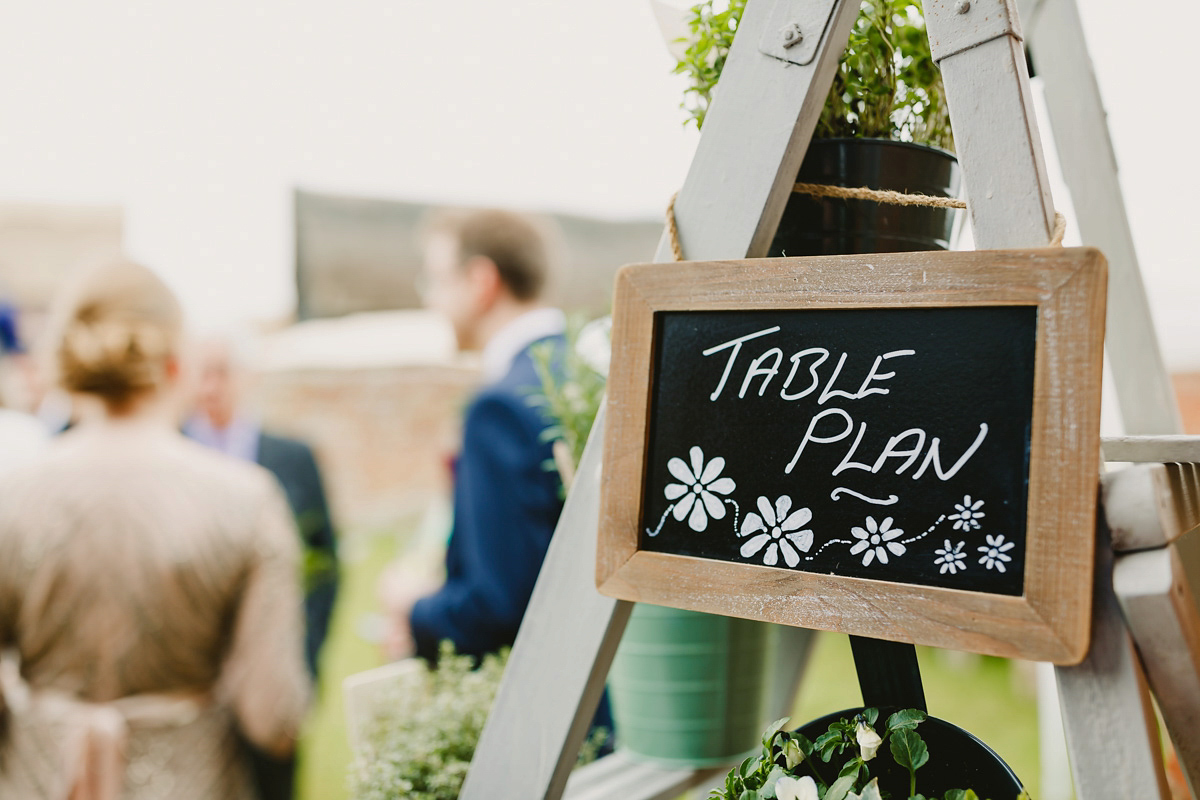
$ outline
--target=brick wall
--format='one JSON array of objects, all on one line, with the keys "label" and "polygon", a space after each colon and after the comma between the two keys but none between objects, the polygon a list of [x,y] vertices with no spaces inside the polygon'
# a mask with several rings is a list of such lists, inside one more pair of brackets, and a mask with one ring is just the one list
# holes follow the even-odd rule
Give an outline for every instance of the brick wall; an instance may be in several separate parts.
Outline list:
[{"label": "brick wall", "polygon": [[[341,529],[385,529],[404,516],[421,511],[431,499],[450,488],[447,458],[457,450],[462,408],[478,377],[474,369],[450,365],[417,365],[354,369],[303,369],[268,372],[261,378],[260,393],[267,425],[275,430],[307,440],[318,452],[336,518]],[[1172,376],[1187,433],[1200,434],[1200,372]]]},{"label": "brick wall", "polygon": [[120,208],[113,206],[78,206],[55,204],[24,204],[2,203],[0,207],[0,294],[26,312],[39,312],[44,310],[70,274],[80,267],[97,263],[121,253],[123,237],[123,216]]},{"label": "brick wall", "polygon": [[365,369],[335,369],[268,372],[260,378],[259,393],[267,428],[308,441],[317,452],[335,520],[340,530],[382,530],[392,527],[400,518],[423,509],[430,499],[448,490],[450,481],[446,458],[457,449],[461,409],[476,379],[475,371],[453,366],[400,366]]},{"label": "brick wall", "polygon": [[1200,434],[1200,371],[1191,373],[1175,374],[1172,378],[1184,425],[1184,432],[1191,434]]}]

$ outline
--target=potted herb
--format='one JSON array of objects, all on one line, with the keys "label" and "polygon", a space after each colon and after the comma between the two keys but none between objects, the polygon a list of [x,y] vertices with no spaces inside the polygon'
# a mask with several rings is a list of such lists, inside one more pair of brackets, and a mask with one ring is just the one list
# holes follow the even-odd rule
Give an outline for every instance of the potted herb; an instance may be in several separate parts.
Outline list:
[{"label": "potted herb", "polygon": [[[940,72],[932,59],[919,0],[864,0],[796,182],[952,197],[957,194],[960,180]],[[796,192],[789,200],[769,254],[773,256],[889,252],[948,248],[954,219],[951,209],[881,204],[870,200],[817,197]],[[686,51],[674,71],[687,76],[690,82],[681,104],[697,127],[702,126],[710,104],[719,94],[718,81],[744,9],[746,0],[704,0],[690,10]]]},{"label": "potted herb", "polygon": [[[509,651],[486,655],[480,662],[471,656],[455,654],[452,643],[443,641],[436,669],[424,663],[380,693],[369,722],[365,722],[350,770],[349,781],[353,800],[454,800],[458,798],[479,738],[491,708],[505,668]],[[594,760],[608,732],[597,731],[583,744],[577,763],[581,765]]]},{"label": "potted herb", "polygon": [[[720,766],[755,749],[767,713],[766,704],[777,629],[765,623],[638,603],[634,610],[609,673],[609,689],[618,745],[634,757],[670,766]],[[553,424],[544,435],[555,443],[555,461],[565,484],[570,482],[603,397],[610,351],[611,320],[604,318],[585,325],[573,319],[568,328],[566,353],[560,357],[552,345],[535,345],[534,360],[543,388],[531,401],[544,407]]]},{"label": "potted herb", "polygon": [[371,721],[365,725],[360,748],[351,767],[350,781],[354,800],[385,800],[402,797],[418,800],[453,800],[457,798],[502,677],[507,653],[485,656],[477,666],[473,657],[456,655],[450,643],[443,643],[436,670],[423,665],[414,680],[399,682],[382,695]]},{"label": "potted herb", "polygon": [[711,791],[710,800],[880,800],[885,797],[895,800],[1029,800],[1018,779],[996,754],[964,730],[915,709],[900,709],[884,716],[876,708],[862,708],[829,715],[792,732],[784,731],[785,719],[773,723],[763,735],[760,752],[745,759],[728,773],[723,785]]}]

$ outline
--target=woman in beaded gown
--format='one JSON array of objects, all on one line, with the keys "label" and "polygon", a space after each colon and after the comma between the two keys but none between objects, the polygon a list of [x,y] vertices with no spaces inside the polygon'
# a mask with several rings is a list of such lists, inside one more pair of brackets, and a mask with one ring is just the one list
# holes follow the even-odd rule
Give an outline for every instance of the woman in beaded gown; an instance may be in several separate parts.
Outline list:
[{"label": "woman in beaded gown", "polygon": [[177,430],[182,324],[178,302],[150,270],[122,261],[88,274],[60,312],[54,353],[60,382],[76,399],[79,423],[57,439],[40,460],[0,479],[0,648],[15,653],[0,680],[0,798],[38,800],[250,800],[254,794],[240,739],[278,756],[291,752],[310,691],[302,659],[302,626],[297,537],[282,493],[266,470],[221,456],[185,439]]}]

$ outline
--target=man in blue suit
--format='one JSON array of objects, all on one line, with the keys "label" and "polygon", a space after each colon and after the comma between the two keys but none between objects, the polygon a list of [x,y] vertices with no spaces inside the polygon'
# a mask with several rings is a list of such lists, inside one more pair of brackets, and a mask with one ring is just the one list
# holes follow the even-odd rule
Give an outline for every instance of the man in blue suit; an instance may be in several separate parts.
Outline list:
[{"label": "man in blue suit", "polygon": [[561,311],[543,306],[540,298],[548,273],[547,245],[536,224],[523,216],[501,211],[478,211],[466,213],[442,213],[430,222],[426,235],[422,291],[427,306],[443,315],[452,323],[460,349],[481,351],[484,385],[466,408],[462,445],[454,470],[454,523],[446,557],[446,581],[439,590],[418,599],[392,596],[393,653],[400,656],[406,650],[433,662],[441,641],[450,639],[459,653],[481,656],[513,643],[562,508],[560,479],[552,467],[551,445],[540,437],[550,422],[529,400],[541,387],[529,348],[548,339],[553,347],[563,347],[564,318]]}]

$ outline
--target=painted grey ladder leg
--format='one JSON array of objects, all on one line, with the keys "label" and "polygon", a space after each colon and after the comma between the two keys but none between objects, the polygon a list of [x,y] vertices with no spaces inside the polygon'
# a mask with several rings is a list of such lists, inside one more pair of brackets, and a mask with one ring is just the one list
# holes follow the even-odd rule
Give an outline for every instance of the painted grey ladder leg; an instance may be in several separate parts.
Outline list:
[{"label": "painted grey ladder leg", "polygon": [[1092,641],[1087,659],[1077,666],[1055,668],[1077,797],[1086,800],[1169,797],[1159,744],[1157,725],[1144,673],[1113,590],[1113,549],[1103,511],[1098,517],[1097,558],[1092,616]]},{"label": "painted grey ladder leg", "polygon": [[[1127,434],[1172,434],[1180,432],[1179,416],[1152,322],[1120,189],[1118,174],[1102,103],[1075,0],[1025,0],[1028,37],[1034,66],[1044,83],[1047,106],[1065,179],[1072,195],[1083,241],[1103,249],[1110,263],[1106,346],[1124,426]],[[1153,781],[1163,793],[1161,757],[1153,747],[1143,751],[1134,765],[1124,761],[1132,752],[1104,752],[1115,735],[1149,714],[1148,734],[1158,739],[1141,664],[1108,583],[1094,601],[1093,655],[1081,666],[1057,671],[1076,787],[1081,799],[1148,795]]]},{"label": "painted grey ladder leg", "polygon": [[969,198],[969,217],[977,249],[1036,247],[1048,244],[1054,225],[1054,209],[1037,127],[1014,0],[960,3],[955,0],[926,0],[926,23],[933,56],[941,69],[957,152]]},{"label": "painted grey ladder leg", "polygon": [[[747,6],[722,76],[721,92],[709,112],[701,140],[675,207],[680,236],[688,258],[705,260],[765,256],[858,12],[858,0],[754,0]],[[598,418],[516,641],[492,712],[485,727],[461,795],[466,800],[487,800],[499,796],[536,800],[560,797],[632,606],[597,594],[594,579],[603,421]],[[810,63],[797,66],[767,53],[780,49],[769,35],[792,16],[815,21],[807,37],[820,39]],[[656,259],[671,261],[671,249],[664,239]]]},{"label": "painted grey ladder leg", "polygon": [[[1054,215],[1031,95],[1015,0],[990,0],[968,4],[946,0],[929,0],[926,5],[931,46],[943,74],[959,157],[971,199],[971,223],[978,248],[1033,246],[1047,242]],[[1076,784],[1081,799],[1148,797],[1161,782],[1162,763],[1137,724],[1152,710],[1143,678],[1111,588],[1112,554],[1103,530],[1098,535],[1097,594],[1094,600],[1092,649],[1082,665],[1057,671]],[[1096,729],[1097,715],[1122,717],[1102,720],[1116,726]],[[1133,360],[1146,358],[1144,352],[1130,354]],[[1096,129],[1105,130],[1102,118]]]},{"label": "painted grey ladder leg", "polygon": [[[1200,722],[1200,612],[1194,587],[1200,584],[1200,477],[1195,462],[1200,462],[1200,437],[1191,437],[1191,454],[1183,454],[1189,463],[1138,464],[1105,477],[1104,496],[1116,551],[1113,587],[1128,629],[1138,649],[1141,664],[1193,795],[1200,786],[1200,744],[1194,735]],[[1175,436],[1165,450],[1182,449]]]},{"label": "painted grey ladder leg", "polygon": [[1200,608],[1194,587],[1200,585],[1200,437],[1167,436],[1163,437],[1127,437],[1105,440],[1105,454],[1110,460],[1143,462],[1105,476],[1103,494],[1116,557],[1112,584],[1164,723],[1179,756],[1179,763],[1194,795],[1200,784],[1200,748],[1194,734],[1200,719]]},{"label": "painted grey ladder leg", "polygon": [[[524,798],[558,797],[562,791],[603,690],[607,672],[633,604],[601,596],[594,589],[596,521],[599,509],[601,437],[593,435],[589,440],[517,638],[500,689],[460,797],[469,798],[519,797]],[[594,426],[603,429],[603,410]]]},{"label": "painted grey ladder leg", "polygon": [[1044,84],[1046,103],[1064,177],[1071,194],[1083,242],[1103,251],[1109,263],[1109,291],[1106,346],[1126,434],[1172,434],[1181,432],[1179,413],[1154,329],[1120,187],[1117,168],[1102,103],[1075,0],[1023,0],[1022,11],[1034,68]]}]

